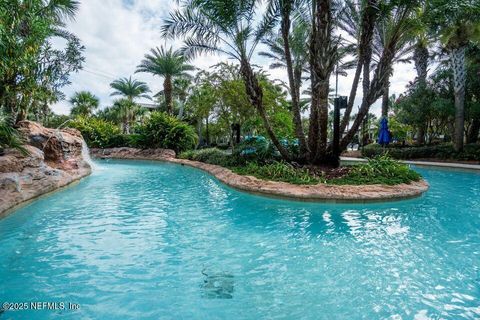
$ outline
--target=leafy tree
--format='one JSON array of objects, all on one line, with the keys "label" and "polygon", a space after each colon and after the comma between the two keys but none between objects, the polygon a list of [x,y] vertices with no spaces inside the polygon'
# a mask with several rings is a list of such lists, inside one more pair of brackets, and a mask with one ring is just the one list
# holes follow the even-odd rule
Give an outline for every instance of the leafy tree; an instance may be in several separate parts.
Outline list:
[{"label": "leafy tree", "polygon": [[[0,104],[9,115],[13,122],[26,118],[29,109],[34,109],[38,116],[41,110],[45,117],[48,111],[48,104],[64,97],[58,89],[69,83],[68,77],[70,73],[79,70],[83,61],[82,53],[84,49],[77,38],[72,34],[64,30],[64,21],[73,17],[78,8],[78,2],[73,0],[26,1],[15,0],[13,1],[0,1]],[[52,48],[50,40],[55,37],[65,39],[67,44],[64,50],[57,50]]]}]

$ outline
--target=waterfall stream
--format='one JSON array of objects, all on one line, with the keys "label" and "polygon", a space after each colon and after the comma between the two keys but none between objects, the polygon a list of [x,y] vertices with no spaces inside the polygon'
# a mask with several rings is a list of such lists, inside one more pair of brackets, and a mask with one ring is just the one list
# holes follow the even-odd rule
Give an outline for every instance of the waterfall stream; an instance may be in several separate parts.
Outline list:
[{"label": "waterfall stream", "polygon": [[90,155],[89,149],[85,141],[82,141],[82,156],[85,162],[87,162],[90,166],[92,170],[92,171],[98,168],[91,158]]}]

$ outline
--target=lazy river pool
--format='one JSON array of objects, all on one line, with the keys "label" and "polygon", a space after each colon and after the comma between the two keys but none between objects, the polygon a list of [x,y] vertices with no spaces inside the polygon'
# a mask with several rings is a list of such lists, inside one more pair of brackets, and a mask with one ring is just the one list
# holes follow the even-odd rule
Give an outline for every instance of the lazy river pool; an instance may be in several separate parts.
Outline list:
[{"label": "lazy river pool", "polygon": [[[421,198],[398,202],[365,204],[335,204],[307,203],[268,198],[240,192],[224,186],[208,174],[196,169],[173,164],[135,161],[100,161],[98,170],[76,185],[33,202],[0,220],[0,302],[29,303],[25,311],[7,310],[0,314],[0,319],[218,319],[480,319],[480,174],[471,172],[418,169],[430,183],[431,189]],[[38,310],[32,310],[32,302],[42,302]]]}]

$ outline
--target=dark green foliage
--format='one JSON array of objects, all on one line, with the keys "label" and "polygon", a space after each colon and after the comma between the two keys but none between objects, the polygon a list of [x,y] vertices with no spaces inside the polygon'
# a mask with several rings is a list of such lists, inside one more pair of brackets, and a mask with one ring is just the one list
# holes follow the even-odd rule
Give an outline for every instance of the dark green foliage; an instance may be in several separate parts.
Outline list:
[{"label": "dark green foliage", "polygon": [[388,152],[388,155],[395,159],[430,159],[453,160],[466,161],[470,160],[475,161],[480,161],[480,144],[469,144],[464,146],[464,150],[461,152],[456,152],[451,144],[446,144],[426,146],[395,147],[388,147],[384,149],[380,146],[376,144],[372,144],[367,146],[363,149],[362,154],[365,157],[372,157],[381,155]]},{"label": "dark green foliage", "polygon": [[414,181],[418,181],[421,177],[418,173],[410,169],[408,166],[391,159],[387,156],[383,156],[368,160],[368,163],[352,166],[352,170],[345,176],[341,178],[326,180],[322,174],[316,174],[307,168],[297,168],[288,163],[281,161],[272,161],[262,162],[248,161],[243,157],[234,154],[230,155],[220,150],[213,148],[200,150],[193,150],[181,153],[179,157],[183,159],[187,159],[222,166],[228,168],[241,175],[251,175],[260,179],[286,182],[294,184],[308,185],[320,183],[343,184],[357,185],[364,184],[383,184],[392,185]]},{"label": "dark green foliage", "polygon": [[309,169],[304,169],[294,168],[290,163],[275,161],[271,163],[260,165],[254,162],[249,162],[244,166],[231,168],[233,172],[243,175],[251,175],[260,179],[278,181],[286,182],[294,184],[307,185],[316,184],[323,180],[310,173]]},{"label": "dark green foliage", "polygon": [[139,136],[135,139],[138,144],[138,147],[149,148],[166,148],[175,150],[177,152],[188,150],[194,148],[198,140],[196,133],[192,127],[174,117],[162,112],[153,112],[143,125],[138,126],[135,130]]},{"label": "dark green foliage", "polygon": [[28,152],[23,146],[23,140],[19,134],[17,130],[10,126],[9,122],[5,119],[0,119],[0,156],[3,148],[13,148],[19,150],[23,154],[27,156]]},{"label": "dark green foliage", "polygon": [[211,164],[218,165],[225,167],[230,167],[240,165],[245,163],[243,159],[230,155],[218,149],[214,148],[207,148],[209,149],[193,150],[187,151],[180,154],[179,158],[185,159],[207,163]]},{"label": "dark green foliage", "polygon": [[51,128],[55,129],[61,127],[68,126],[68,122],[72,119],[67,115],[63,115],[51,114],[44,120],[42,124],[44,127]]},{"label": "dark green foliage", "polygon": [[394,160],[385,155],[370,159],[365,163],[353,166],[352,170],[344,177],[328,181],[328,183],[342,185],[358,185],[379,184],[394,185],[404,183],[409,183],[413,181],[418,181],[422,178],[420,174],[409,168],[409,166]]},{"label": "dark green foliage", "polygon": [[234,148],[233,153],[234,157],[242,158],[249,161],[263,162],[275,158],[274,149],[273,145],[266,139],[262,136],[256,136],[252,137],[248,137]]},{"label": "dark green foliage", "polygon": [[82,117],[78,117],[67,124],[69,125],[67,126],[78,129],[81,133],[86,142],[89,147],[100,148],[105,148],[121,146],[124,144],[124,139],[121,135],[119,127],[113,123],[96,118]]}]

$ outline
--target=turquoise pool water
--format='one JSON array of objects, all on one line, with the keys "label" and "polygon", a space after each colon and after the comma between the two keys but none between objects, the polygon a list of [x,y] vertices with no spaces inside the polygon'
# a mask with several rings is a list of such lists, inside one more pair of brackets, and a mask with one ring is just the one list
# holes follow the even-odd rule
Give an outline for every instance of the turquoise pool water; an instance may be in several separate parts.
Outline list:
[{"label": "turquoise pool water", "polygon": [[[7,311],[0,314],[1,319],[261,319],[480,319],[480,175],[476,173],[419,169],[432,186],[424,197],[406,201],[377,204],[317,204],[272,199],[242,193],[223,186],[208,174],[192,168],[160,163],[110,161],[99,163],[99,170],[75,186],[40,199],[0,220],[0,302],[58,302],[57,310],[25,311]],[[78,310],[67,310],[68,303],[79,304]]]}]

